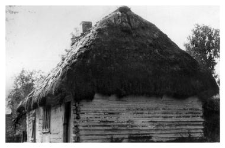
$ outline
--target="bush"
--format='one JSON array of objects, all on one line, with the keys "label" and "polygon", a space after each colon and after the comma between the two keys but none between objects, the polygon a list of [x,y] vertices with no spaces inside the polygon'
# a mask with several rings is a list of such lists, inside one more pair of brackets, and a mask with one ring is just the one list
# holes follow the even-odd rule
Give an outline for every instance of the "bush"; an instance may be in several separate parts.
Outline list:
[{"label": "bush", "polygon": [[211,98],[213,99],[208,99],[207,101],[203,103],[203,110],[204,108],[203,116],[205,120],[204,127],[204,134],[207,140],[207,142],[220,142],[220,99],[218,98]]}]

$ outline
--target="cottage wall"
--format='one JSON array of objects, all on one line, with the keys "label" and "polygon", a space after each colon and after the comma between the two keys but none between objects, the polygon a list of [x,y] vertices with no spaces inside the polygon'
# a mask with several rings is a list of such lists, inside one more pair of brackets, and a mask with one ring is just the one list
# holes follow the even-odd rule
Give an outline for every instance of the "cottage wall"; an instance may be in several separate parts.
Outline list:
[{"label": "cottage wall", "polygon": [[54,143],[59,142],[63,142],[63,128],[64,114],[64,110],[63,105],[60,106],[52,107],[51,112],[51,129],[50,138],[51,138],[50,142]]},{"label": "cottage wall", "polygon": [[36,109],[36,142],[43,142],[42,133],[42,123],[43,119],[42,121],[43,114],[43,110],[40,106],[40,108]]},{"label": "cottage wall", "polygon": [[32,135],[32,125],[33,123],[32,122],[35,118],[35,110],[31,111],[26,114],[27,130],[27,142],[32,142],[32,137],[31,139]]},{"label": "cottage wall", "polygon": [[50,142],[54,143],[59,142],[63,142],[63,126],[64,110],[63,105],[59,106],[51,107],[50,130],[50,132],[43,133],[42,129],[43,117],[43,109],[44,108],[40,107],[37,109],[28,113],[27,116],[27,132],[28,142],[32,142],[31,138],[32,130],[32,121],[35,117],[36,115],[36,142]]},{"label": "cottage wall", "polygon": [[170,141],[184,137],[193,137],[197,138],[203,136],[203,127],[202,108],[202,104],[196,97],[192,97],[182,100],[168,97],[158,98],[150,97],[152,98],[142,97],[128,97],[119,99],[114,96],[107,97],[96,95],[93,101],[83,101],[73,104],[73,116],[74,120],[73,131],[73,142],[117,142],[148,141]]}]

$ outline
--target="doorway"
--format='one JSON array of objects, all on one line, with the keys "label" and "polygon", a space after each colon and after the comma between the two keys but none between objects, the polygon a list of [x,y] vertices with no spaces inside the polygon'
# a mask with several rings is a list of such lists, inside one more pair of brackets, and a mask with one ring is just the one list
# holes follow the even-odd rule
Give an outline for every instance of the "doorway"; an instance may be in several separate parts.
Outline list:
[{"label": "doorway", "polygon": [[64,112],[64,116],[63,131],[63,142],[70,142],[70,128],[71,124],[70,126],[71,114],[71,102],[66,102],[65,105]]}]

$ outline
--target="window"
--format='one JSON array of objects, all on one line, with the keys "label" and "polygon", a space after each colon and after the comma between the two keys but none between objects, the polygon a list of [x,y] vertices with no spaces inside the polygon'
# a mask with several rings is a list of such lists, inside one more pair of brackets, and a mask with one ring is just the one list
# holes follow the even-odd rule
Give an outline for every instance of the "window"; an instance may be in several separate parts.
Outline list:
[{"label": "window", "polygon": [[32,123],[31,136],[31,140],[32,142],[36,142],[36,129],[35,122],[36,124],[35,120],[36,122],[35,118],[33,118]]},{"label": "window", "polygon": [[51,111],[50,107],[44,107],[43,110],[43,124],[42,131],[45,132],[50,132],[50,113],[51,115],[50,111]]}]

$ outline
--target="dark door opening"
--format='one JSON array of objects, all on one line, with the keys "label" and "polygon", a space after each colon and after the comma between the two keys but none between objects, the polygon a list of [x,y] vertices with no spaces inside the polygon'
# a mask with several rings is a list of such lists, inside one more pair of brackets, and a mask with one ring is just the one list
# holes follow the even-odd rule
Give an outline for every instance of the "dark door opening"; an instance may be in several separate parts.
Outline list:
[{"label": "dark door opening", "polygon": [[34,112],[34,114],[32,122],[32,128],[31,141],[35,143],[36,141],[36,112]]},{"label": "dark door opening", "polygon": [[64,119],[63,128],[64,129],[63,132],[64,132],[63,135],[63,142],[70,142],[70,124],[71,110],[71,102],[66,102],[65,105]]}]

